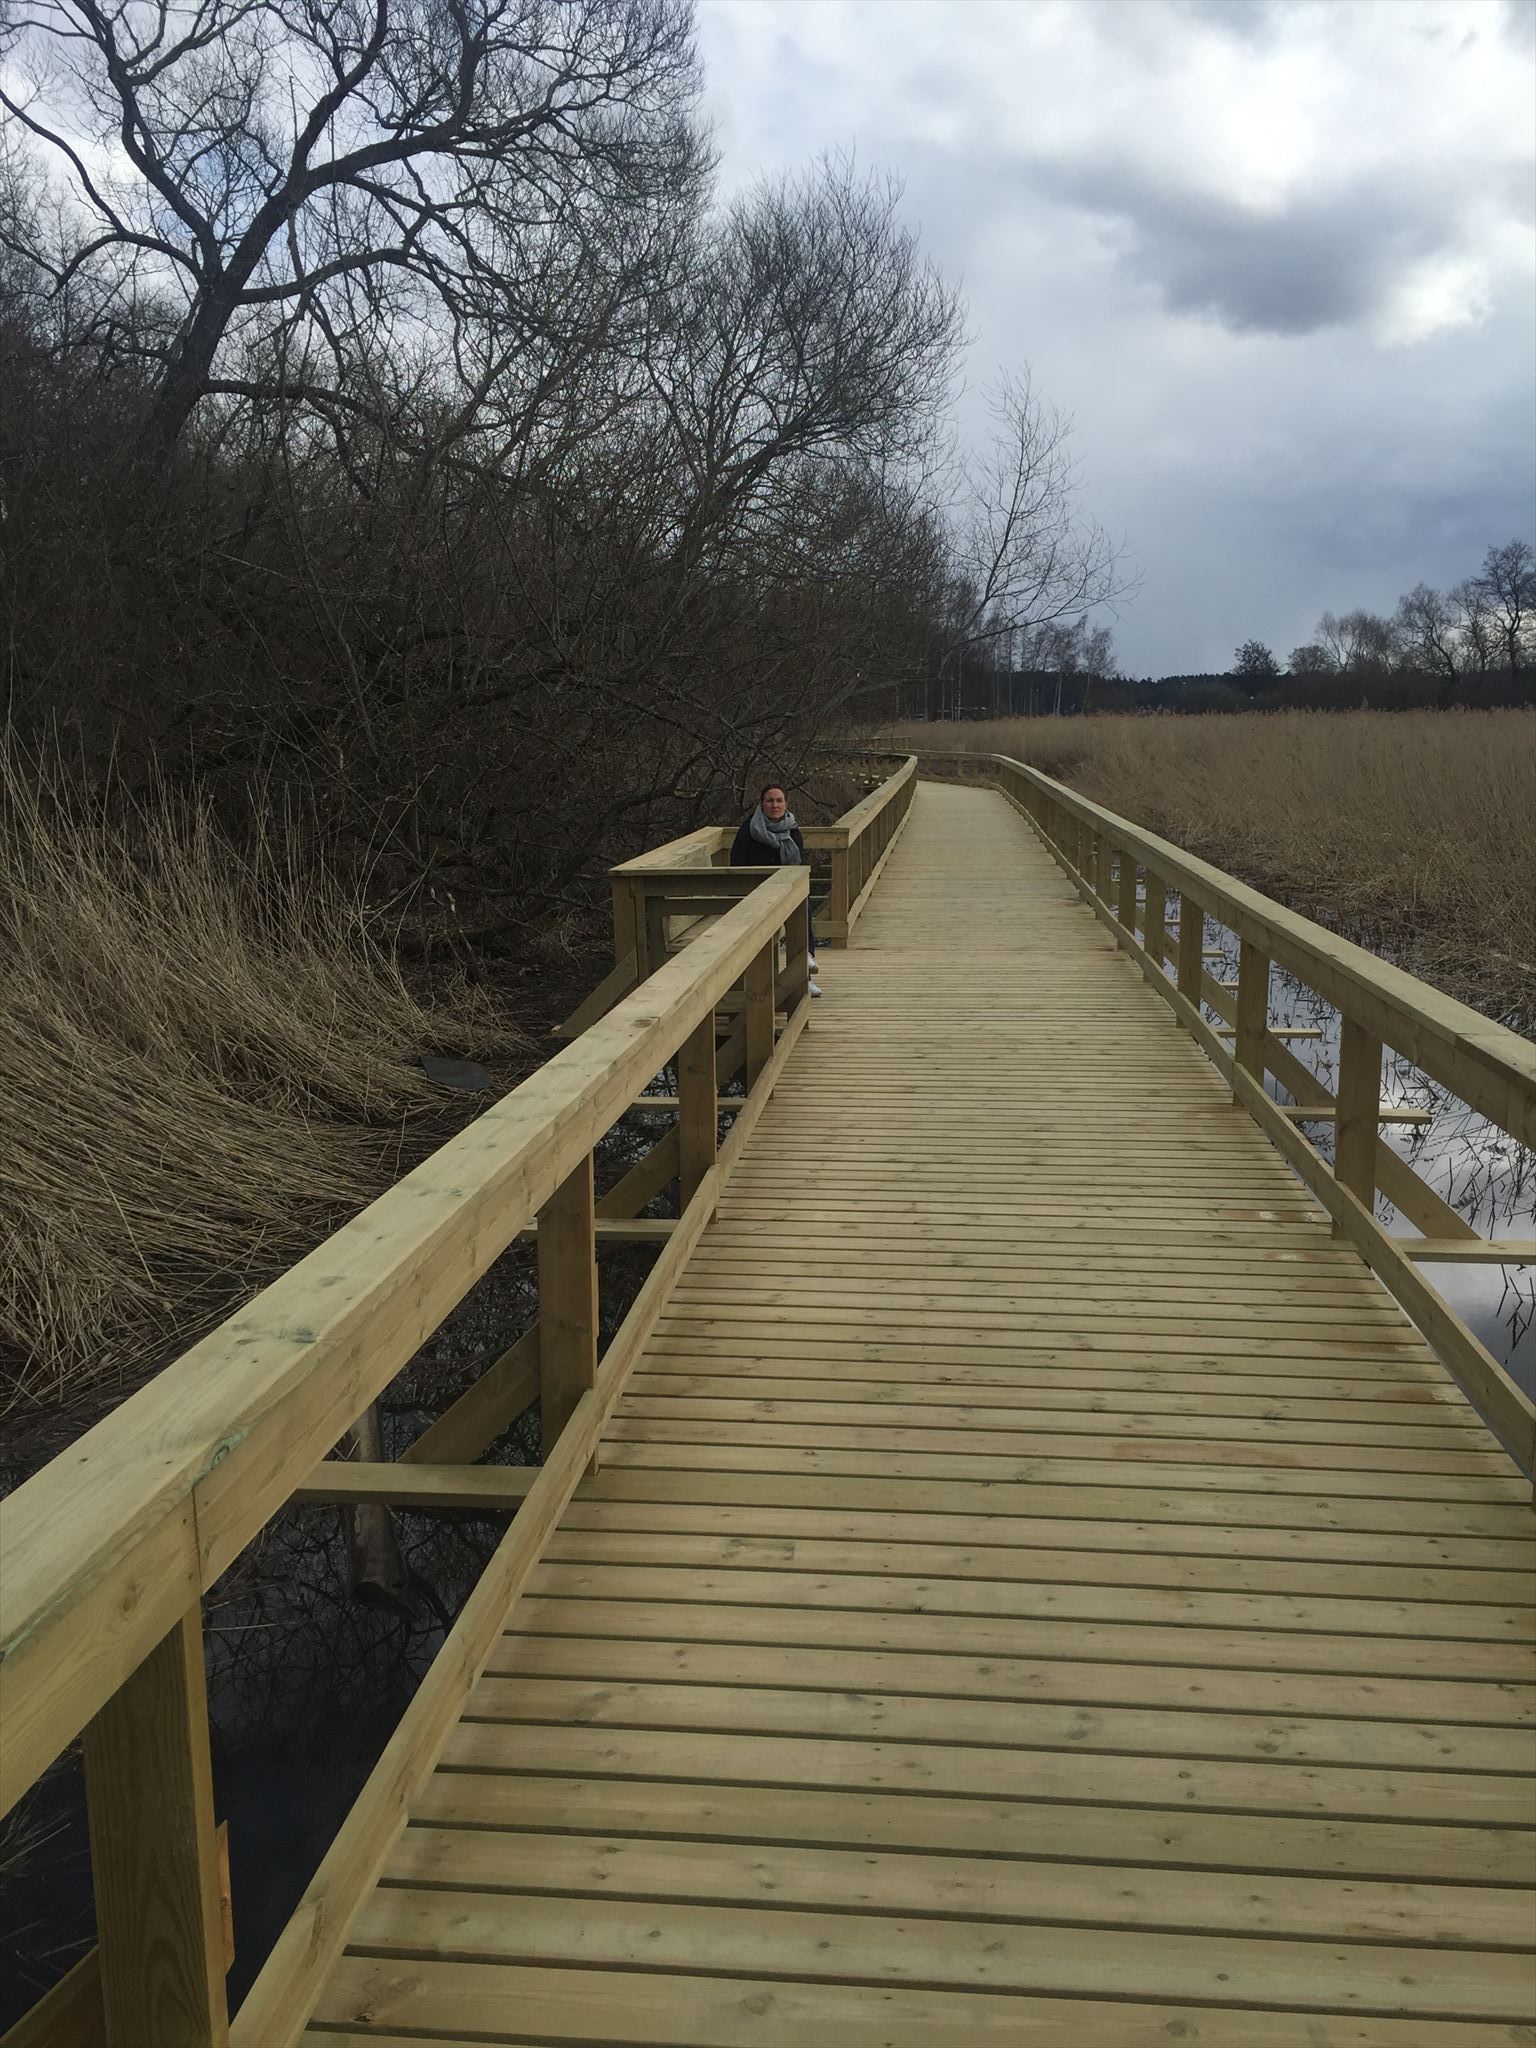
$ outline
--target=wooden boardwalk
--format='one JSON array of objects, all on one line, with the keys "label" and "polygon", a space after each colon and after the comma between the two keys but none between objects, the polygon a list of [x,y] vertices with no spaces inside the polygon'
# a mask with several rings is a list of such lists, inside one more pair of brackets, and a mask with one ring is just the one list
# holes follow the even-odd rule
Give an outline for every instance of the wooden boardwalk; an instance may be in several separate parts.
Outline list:
[{"label": "wooden boardwalk", "polygon": [[580,1487],[352,1933],[305,2038],[335,2048],[388,2042],[704,2044],[724,2048],[928,2048],[935,2043],[1444,2048],[1533,2040],[1531,1492],[1418,1337],[999,794],[925,785],[849,952],[823,960],[826,992],[609,1426],[599,1476]]}]

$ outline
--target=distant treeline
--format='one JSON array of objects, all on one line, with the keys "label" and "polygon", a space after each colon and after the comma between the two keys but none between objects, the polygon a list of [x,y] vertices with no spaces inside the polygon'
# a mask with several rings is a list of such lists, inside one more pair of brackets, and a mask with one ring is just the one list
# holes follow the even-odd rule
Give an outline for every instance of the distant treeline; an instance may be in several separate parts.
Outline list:
[{"label": "distant treeline", "polygon": [[1514,672],[1489,671],[1449,678],[1416,672],[1281,675],[1260,679],[1211,672],[1137,679],[1037,672],[983,678],[961,709],[950,705],[932,715],[941,719],[1163,712],[1190,715],[1290,709],[1355,710],[1486,709],[1536,705],[1536,664]]},{"label": "distant treeline", "polygon": [[944,664],[902,697],[902,714],[924,720],[1136,712],[1231,713],[1253,710],[1406,710],[1529,706],[1536,701],[1536,548],[1517,539],[1487,548],[1481,570],[1444,593],[1420,582],[1388,616],[1359,609],[1320,617],[1314,640],[1291,651],[1285,671],[1269,646],[1254,638],[1237,647],[1230,671],[1134,679],[1121,676],[1107,627],[1046,626],[1007,637],[1008,659],[972,658],[971,667]]}]

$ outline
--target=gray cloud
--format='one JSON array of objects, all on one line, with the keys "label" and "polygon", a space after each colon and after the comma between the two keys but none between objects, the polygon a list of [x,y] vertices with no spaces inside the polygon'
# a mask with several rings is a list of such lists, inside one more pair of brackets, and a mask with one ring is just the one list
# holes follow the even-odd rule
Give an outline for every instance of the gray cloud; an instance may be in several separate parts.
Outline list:
[{"label": "gray cloud", "polygon": [[1216,28],[1228,35],[1256,45],[1266,42],[1277,32],[1283,17],[1283,8],[1274,0],[1178,0],[1179,12],[1195,22]]},{"label": "gray cloud", "polygon": [[1239,642],[1256,634],[1283,654],[1311,637],[1322,610],[1387,609],[1420,579],[1443,588],[1475,571],[1488,545],[1536,526],[1536,409],[1532,403],[1532,6],[1443,0],[1247,7],[1218,0],[1095,0],[1053,9],[977,0],[700,0],[716,104],[729,110],[727,164],[735,177],[855,142],[862,161],[904,173],[907,217],[949,276],[964,282],[975,340],[959,410],[962,432],[985,432],[980,390],[1002,365],[1031,365],[1037,390],[1075,416],[1085,509],[1133,547],[1142,592],[1114,623],[1117,650],[1131,674],[1226,667]]},{"label": "gray cloud", "polygon": [[1099,165],[1088,169],[1046,165],[1034,173],[1038,189],[1116,224],[1123,259],[1134,277],[1158,290],[1170,310],[1214,319],[1233,332],[1299,336],[1361,320],[1380,310],[1402,275],[1415,263],[1455,245],[1455,218],[1437,203],[1383,184],[1360,182],[1335,193],[1303,193],[1279,210],[1247,208],[1207,193],[1169,188],[1124,165]]}]

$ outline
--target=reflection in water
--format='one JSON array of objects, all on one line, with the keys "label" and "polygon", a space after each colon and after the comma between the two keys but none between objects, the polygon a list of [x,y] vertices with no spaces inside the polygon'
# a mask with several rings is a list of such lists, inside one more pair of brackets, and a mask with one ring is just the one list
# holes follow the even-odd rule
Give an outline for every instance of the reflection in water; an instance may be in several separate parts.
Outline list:
[{"label": "reflection in water", "polygon": [[[1382,1101],[1395,1107],[1427,1110],[1433,1120],[1426,1126],[1382,1126],[1381,1138],[1482,1237],[1531,1239],[1536,1233],[1536,1154],[1505,1134],[1391,1048],[1383,1060]],[[1526,1392],[1536,1391],[1536,1268],[1435,1262],[1421,1268],[1429,1281]],[[1270,1019],[1273,1026],[1318,1028],[1322,1038],[1290,1042],[1290,1051],[1332,1093],[1337,1079],[1339,1016],[1331,1004],[1277,965],[1271,975]],[[1216,979],[1236,978],[1239,948],[1237,936],[1208,919],[1204,945],[1222,950],[1222,960],[1207,963]],[[1417,1229],[1378,1192],[1376,1216],[1393,1235],[1417,1236]],[[1330,1161],[1334,1134],[1330,1124],[1303,1124],[1303,1132]],[[1266,1085],[1276,1100],[1290,1101],[1290,1093],[1270,1076]]]}]

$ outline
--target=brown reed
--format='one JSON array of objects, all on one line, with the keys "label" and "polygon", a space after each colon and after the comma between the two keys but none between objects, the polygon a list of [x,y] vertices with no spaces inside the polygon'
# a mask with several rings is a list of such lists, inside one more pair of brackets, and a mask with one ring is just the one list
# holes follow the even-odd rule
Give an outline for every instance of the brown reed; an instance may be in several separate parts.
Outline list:
[{"label": "brown reed", "polygon": [[203,803],[162,791],[136,802],[88,795],[54,760],[44,768],[0,737],[0,1407],[18,1425],[27,1409],[79,1420],[179,1351],[369,1200],[473,1111],[473,1097],[444,1103],[415,1062],[427,1050],[513,1056],[522,1042],[481,995],[457,986],[429,1004],[408,989],[384,935],[309,838],[278,834],[255,819],[238,847]]},{"label": "brown reed", "polygon": [[1536,714],[1523,710],[1408,713],[1287,711],[1267,715],[1184,717],[1134,715],[913,725],[887,734],[884,743],[921,750],[1006,753],[1065,781],[1079,792],[1402,963],[1439,987],[1529,1032],[1536,1027]]}]

